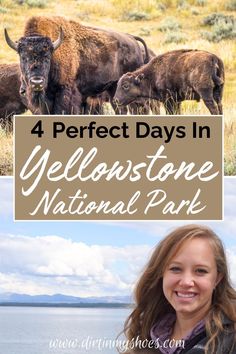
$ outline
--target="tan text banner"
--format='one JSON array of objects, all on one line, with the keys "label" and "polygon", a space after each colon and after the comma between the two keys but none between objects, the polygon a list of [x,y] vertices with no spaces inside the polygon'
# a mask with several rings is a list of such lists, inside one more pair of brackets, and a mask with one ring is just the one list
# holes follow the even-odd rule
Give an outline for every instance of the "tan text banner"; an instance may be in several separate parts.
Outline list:
[{"label": "tan text banner", "polygon": [[222,219],[222,117],[217,116],[79,116],[15,116],[15,220],[22,220],[198,220],[207,220]]}]

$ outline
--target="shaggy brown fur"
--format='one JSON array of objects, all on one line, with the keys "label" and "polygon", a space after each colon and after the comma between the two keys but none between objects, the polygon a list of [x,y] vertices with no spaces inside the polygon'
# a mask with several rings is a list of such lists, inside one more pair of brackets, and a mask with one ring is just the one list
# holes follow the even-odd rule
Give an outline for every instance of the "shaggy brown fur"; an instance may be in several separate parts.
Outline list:
[{"label": "shaggy brown fur", "polygon": [[[68,20],[62,17],[46,17],[36,16],[29,19],[25,25],[24,36],[18,41],[17,48],[7,43],[19,53],[23,80],[26,85],[28,104],[36,112],[56,114],[61,113],[71,114],[80,112],[84,103],[89,96],[94,96],[106,90],[113,98],[117,82],[124,73],[135,70],[146,62],[149,57],[145,42],[140,38],[129,35],[82,25],[76,21]],[[58,37],[61,29],[63,33],[63,40],[55,51],[52,44]],[[139,45],[138,41],[142,42],[144,49]]]},{"label": "shaggy brown fur", "polygon": [[164,103],[167,113],[172,114],[180,114],[180,105],[183,100],[198,100],[202,99],[209,110],[211,114],[223,114],[222,103],[222,99],[224,83],[224,66],[222,60],[215,55],[205,51],[193,50],[175,50],[153,58],[150,62],[134,72],[126,74],[119,80],[115,97],[116,102],[121,105],[128,104],[139,97],[147,97],[156,99]]},{"label": "shaggy brown fur", "polygon": [[24,99],[21,96],[19,92],[21,83],[20,78],[20,69],[18,64],[0,64],[0,83],[1,81],[0,90],[0,116],[1,124],[3,128],[8,128],[10,131],[12,128],[12,123],[11,121],[14,114],[20,114],[26,111],[26,106],[23,102]]},{"label": "shaggy brown fur", "polygon": [[[80,66],[81,57],[79,53],[83,52],[84,59],[89,62],[94,60],[99,53],[103,50],[103,57],[109,57],[109,47],[112,45],[106,36],[100,33],[99,36],[94,32],[77,22],[60,17],[46,17],[36,16],[30,18],[25,25],[24,36],[26,37],[36,35],[47,36],[54,42],[57,38],[61,27],[63,30],[63,37],[64,37],[62,45],[53,53],[53,62],[54,66],[60,65],[59,76],[58,80],[62,86],[73,82],[76,78],[77,72]],[[99,46],[95,47],[87,45],[91,42],[92,43],[96,42]]]}]

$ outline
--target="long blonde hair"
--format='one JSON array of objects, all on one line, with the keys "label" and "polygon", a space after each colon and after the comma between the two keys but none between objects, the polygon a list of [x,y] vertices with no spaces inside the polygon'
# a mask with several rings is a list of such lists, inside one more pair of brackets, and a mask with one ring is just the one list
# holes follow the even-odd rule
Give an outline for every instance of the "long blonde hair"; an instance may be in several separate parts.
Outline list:
[{"label": "long blonde hair", "polygon": [[224,331],[223,324],[223,316],[225,316],[234,323],[234,329],[236,329],[236,292],[230,284],[228,270],[224,248],[220,239],[210,228],[198,225],[187,225],[176,229],[160,242],[155,249],[147,265],[136,286],[134,294],[136,304],[135,308],[125,323],[124,332],[128,340],[139,338],[141,340],[150,339],[150,330],[157,321],[166,314],[170,312],[175,312],[173,308],[164,296],[162,285],[163,274],[166,267],[172,258],[178,251],[185,241],[189,240],[196,237],[209,240],[213,250],[217,267],[217,271],[222,277],[215,289],[211,307],[205,323],[207,335],[209,339],[206,345],[205,353],[212,353],[216,352],[218,335]]}]

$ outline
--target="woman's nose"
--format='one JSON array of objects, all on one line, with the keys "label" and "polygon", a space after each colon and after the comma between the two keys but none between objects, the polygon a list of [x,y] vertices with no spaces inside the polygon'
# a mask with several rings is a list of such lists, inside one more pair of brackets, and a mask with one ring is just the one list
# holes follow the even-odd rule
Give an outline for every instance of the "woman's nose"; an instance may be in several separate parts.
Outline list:
[{"label": "woman's nose", "polygon": [[183,275],[182,273],[181,279],[180,277],[179,284],[182,286],[187,286],[189,287],[194,285],[194,278],[192,274],[190,273],[184,273]]}]

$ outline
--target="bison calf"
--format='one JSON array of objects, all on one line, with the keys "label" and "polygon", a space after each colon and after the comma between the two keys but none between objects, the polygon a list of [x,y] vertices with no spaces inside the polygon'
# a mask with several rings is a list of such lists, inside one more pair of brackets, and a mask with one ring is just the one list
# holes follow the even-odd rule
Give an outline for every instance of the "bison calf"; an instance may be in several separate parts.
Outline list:
[{"label": "bison calf", "polygon": [[118,105],[125,105],[130,103],[138,97],[146,97],[156,99],[163,102],[167,114],[180,114],[180,106],[182,101],[187,100],[203,100],[210,113],[216,115],[223,113],[222,106],[222,100],[224,81],[224,68],[222,60],[215,55],[205,51],[195,50],[174,50],[161,55],[154,58],[147,64],[132,73],[127,73],[120,78],[114,98]]}]

